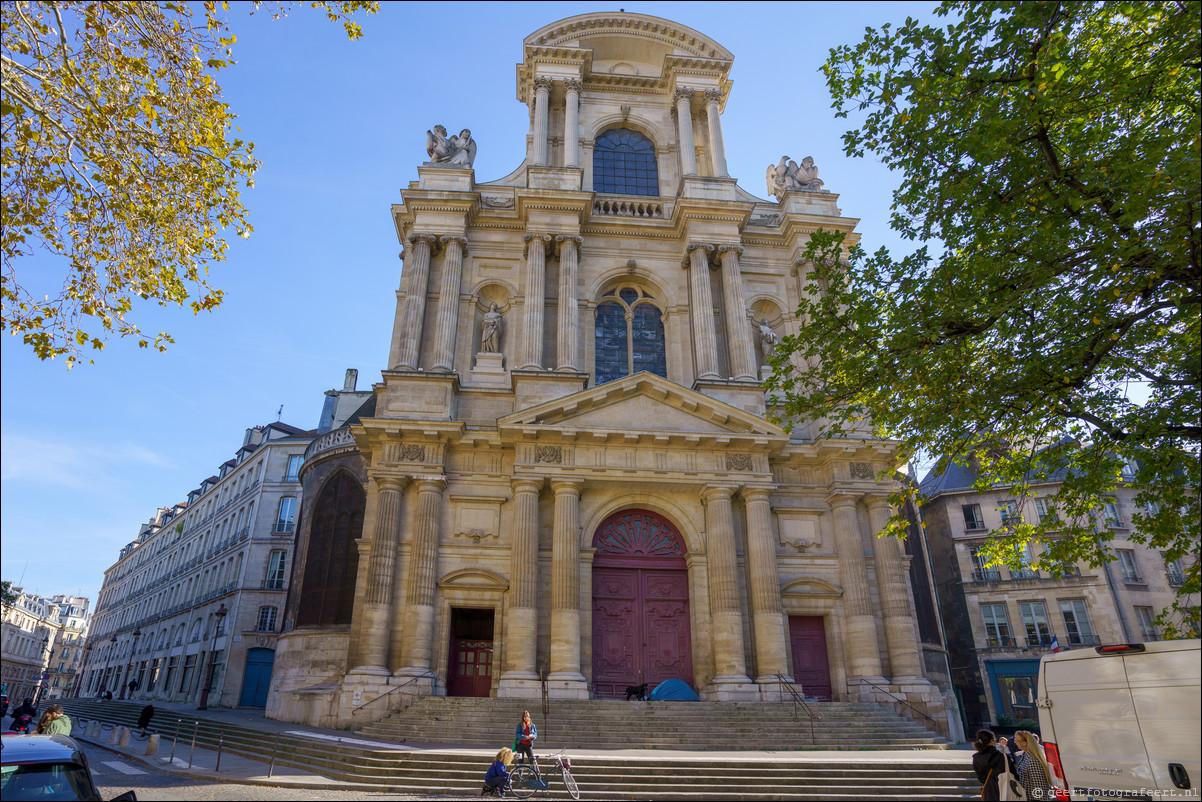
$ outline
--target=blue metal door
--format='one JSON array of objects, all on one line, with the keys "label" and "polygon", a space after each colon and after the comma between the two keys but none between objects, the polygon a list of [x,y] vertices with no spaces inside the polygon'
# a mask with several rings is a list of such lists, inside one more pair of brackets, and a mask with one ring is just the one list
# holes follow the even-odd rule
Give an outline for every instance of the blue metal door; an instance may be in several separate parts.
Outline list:
[{"label": "blue metal door", "polygon": [[245,707],[266,707],[267,699],[274,660],[274,651],[266,648],[253,648],[248,651],[240,700],[239,705]]}]

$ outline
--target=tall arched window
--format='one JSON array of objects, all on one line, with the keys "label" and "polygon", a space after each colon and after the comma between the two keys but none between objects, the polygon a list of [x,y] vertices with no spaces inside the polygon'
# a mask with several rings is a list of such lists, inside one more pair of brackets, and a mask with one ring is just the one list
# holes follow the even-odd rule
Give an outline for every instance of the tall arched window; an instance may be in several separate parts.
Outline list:
[{"label": "tall arched window", "polygon": [[353,610],[358,561],[357,541],[362,532],[365,494],[359,482],[346,471],[339,471],[330,478],[317,496],[310,531],[296,618],[296,626],[316,626],[349,624]]},{"label": "tall arched window", "polygon": [[595,329],[595,386],[639,371],[647,371],[667,378],[665,338],[661,311],[653,298],[640,288],[625,286],[609,291],[597,306]]},{"label": "tall arched window", "polygon": [[612,129],[601,134],[595,141],[593,159],[593,187],[596,192],[632,195],[660,195],[654,145],[644,134],[628,129]]}]

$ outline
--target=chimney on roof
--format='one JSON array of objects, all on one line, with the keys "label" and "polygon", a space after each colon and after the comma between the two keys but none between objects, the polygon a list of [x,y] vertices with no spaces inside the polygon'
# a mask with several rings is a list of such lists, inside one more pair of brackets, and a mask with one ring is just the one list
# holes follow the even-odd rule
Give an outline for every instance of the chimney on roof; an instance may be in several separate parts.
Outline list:
[{"label": "chimney on roof", "polygon": [[346,392],[353,392],[356,390],[358,369],[348,368],[345,375],[343,391]]}]

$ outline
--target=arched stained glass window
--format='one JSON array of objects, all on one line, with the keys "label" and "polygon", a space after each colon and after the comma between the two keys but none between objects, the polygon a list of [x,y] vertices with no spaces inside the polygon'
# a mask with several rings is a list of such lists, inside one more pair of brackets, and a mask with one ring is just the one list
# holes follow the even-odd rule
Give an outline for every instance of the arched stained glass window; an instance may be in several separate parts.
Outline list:
[{"label": "arched stained glass window", "polygon": [[667,378],[665,337],[661,310],[653,298],[638,288],[628,286],[612,290],[603,297],[597,308],[595,325],[594,384],[597,385],[644,370]]},{"label": "arched stained glass window", "polygon": [[593,187],[596,192],[618,194],[659,196],[659,187],[654,144],[645,136],[638,132],[627,129],[612,129],[598,136],[595,142],[593,160]]}]

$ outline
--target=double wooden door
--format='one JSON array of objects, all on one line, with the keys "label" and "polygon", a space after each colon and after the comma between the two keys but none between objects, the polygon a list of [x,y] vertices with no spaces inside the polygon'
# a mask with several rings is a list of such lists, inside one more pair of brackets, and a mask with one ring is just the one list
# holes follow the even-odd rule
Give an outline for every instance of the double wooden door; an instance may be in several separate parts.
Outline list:
[{"label": "double wooden door", "polygon": [[625,698],[626,687],[648,683],[648,692],[665,679],[676,678],[693,684],[687,570],[617,567],[596,567],[593,573],[593,679],[595,696],[602,698]]}]

